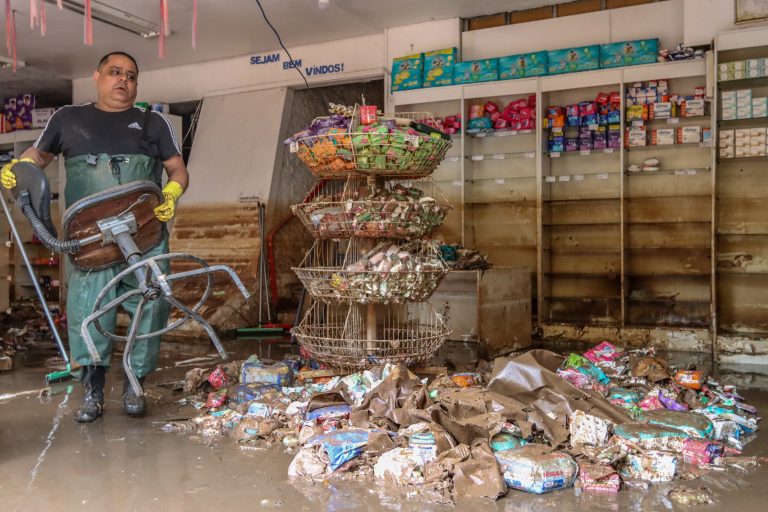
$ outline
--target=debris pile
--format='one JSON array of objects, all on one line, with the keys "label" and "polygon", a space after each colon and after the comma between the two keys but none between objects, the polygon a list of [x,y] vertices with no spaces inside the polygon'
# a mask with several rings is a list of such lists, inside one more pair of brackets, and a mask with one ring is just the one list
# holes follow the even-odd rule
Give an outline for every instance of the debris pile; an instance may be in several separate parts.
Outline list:
[{"label": "debris pile", "polygon": [[[282,443],[295,456],[287,472],[292,479],[352,478],[427,492],[446,500],[465,497],[498,498],[512,489],[539,494],[572,487],[581,493],[614,494],[624,487],[645,488],[651,483],[690,478],[691,472],[721,471],[739,463],[742,446],[754,437],[759,419],[755,408],[746,403],[733,387],[721,385],[695,369],[671,368],[651,350],[624,351],[605,341],[580,355],[563,356],[544,350],[535,350],[480,365],[476,371],[421,379],[404,366],[388,366],[343,376],[309,368],[310,360],[289,359],[268,365],[253,356],[244,362],[223,364],[213,369],[194,368],[186,374],[184,401],[205,412],[189,421],[166,423],[165,431],[194,433],[203,438],[226,436],[243,445]],[[708,489],[676,487],[668,493],[675,503],[696,504],[712,502]]]},{"label": "debris pile", "polygon": [[[16,302],[8,314],[4,313],[0,314],[0,330],[3,334],[0,338],[0,372],[13,370],[14,365],[14,358],[17,353],[26,351],[33,346],[46,344],[51,341],[50,330],[41,307],[33,301]],[[56,323],[66,322],[65,316],[56,314],[55,319]]]}]

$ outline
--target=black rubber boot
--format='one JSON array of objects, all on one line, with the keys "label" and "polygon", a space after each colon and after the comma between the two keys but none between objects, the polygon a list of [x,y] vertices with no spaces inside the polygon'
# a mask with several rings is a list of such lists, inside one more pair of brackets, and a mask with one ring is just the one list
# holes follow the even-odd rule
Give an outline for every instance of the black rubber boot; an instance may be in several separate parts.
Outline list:
[{"label": "black rubber boot", "polygon": [[75,420],[81,423],[92,422],[101,416],[103,411],[105,378],[106,368],[102,366],[87,366],[83,368],[83,376],[82,381],[84,390],[84,394],[81,407],[75,414]]},{"label": "black rubber boot", "polygon": [[[145,395],[137,396],[134,391],[126,374],[124,378],[123,399],[123,406],[125,413],[129,416],[138,418],[142,417],[146,414],[147,404]],[[143,377],[138,379],[143,388],[144,380]]]}]

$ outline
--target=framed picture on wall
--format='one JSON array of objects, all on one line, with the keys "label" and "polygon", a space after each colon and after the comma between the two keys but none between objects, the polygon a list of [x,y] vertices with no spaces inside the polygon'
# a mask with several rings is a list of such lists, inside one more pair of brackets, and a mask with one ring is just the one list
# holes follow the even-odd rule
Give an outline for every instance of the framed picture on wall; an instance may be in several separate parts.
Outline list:
[{"label": "framed picture on wall", "polygon": [[735,24],[768,20],[768,1],[764,0],[735,0]]}]

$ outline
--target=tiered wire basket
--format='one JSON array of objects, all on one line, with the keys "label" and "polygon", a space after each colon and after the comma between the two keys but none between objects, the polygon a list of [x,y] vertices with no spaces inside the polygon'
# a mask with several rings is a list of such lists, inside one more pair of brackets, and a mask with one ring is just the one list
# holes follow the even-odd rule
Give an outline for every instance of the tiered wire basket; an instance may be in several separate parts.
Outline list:
[{"label": "tiered wire basket", "polygon": [[299,342],[317,360],[336,367],[356,370],[386,363],[413,365],[428,361],[440,347],[450,332],[440,317],[429,303],[408,303],[375,309],[372,315],[369,306],[352,303],[325,303],[317,301],[312,305],[298,327],[292,330]]},{"label": "tiered wire basket", "polygon": [[293,269],[313,299],[310,308],[291,332],[312,357],[331,366],[354,370],[390,363],[413,365],[430,360],[450,333],[442,318],[427,301],[448,271],[436,243],[425,239],[440,226],[451,207],[431,181],[425,178],[435,170],[452,144],[450,138],[412,124],[417,122],[433,123],[432,115],[422,112],[379,116],[380,124],[363,126],[360,122],[360,109],[355,107],[348,131],[330,128],[326,134],[296,139],[291,148],[315,176],[323,179],[304,203],[292,206],[292,211],[317,240],[298,268]]},{"label": "tiered wire basket", "polygon": [[427,112],[417,112],[381,115],[382,122],[398,128],[391,132],[375,128],[369,129],[359,123],[359,110],[355,108],[349,132],[334,128],[325,134],[300,138],[291,149],[306,165],[315,177],[334,179],[342,178],[352,175],[373,175],[383,177],[423,177],[431,174],[444,157],[451,145],[451,138],[425,135],[408,128],[407,125],[415,121],[428,121],[434,124],[434,118]]},{"label": "tiered wire basket", "polygon": [[407,302],[422,302],[428,300],[449,270],[442,257],[436,243],[428,241],[413,241],[398,245],[389,241],[381,242],[372,248],[363,240],[353,238],[345,240],[317,240],[300,265],[293,269],[311,296],[324,302],[346,301],[351,302],[385,304]]},{"label": "tiered wire basket", "polygon": [[427,237],[442,224],[451,207],[431,180],[425,179],[414,181],[391,182],[383,184],[378,188],[369,184],[366,179],[349,178],[343,181],[325,181],[311,200],[292,206],[293,212],[315,238],[328,239],[355,238],[382,238],[399,239]]}]

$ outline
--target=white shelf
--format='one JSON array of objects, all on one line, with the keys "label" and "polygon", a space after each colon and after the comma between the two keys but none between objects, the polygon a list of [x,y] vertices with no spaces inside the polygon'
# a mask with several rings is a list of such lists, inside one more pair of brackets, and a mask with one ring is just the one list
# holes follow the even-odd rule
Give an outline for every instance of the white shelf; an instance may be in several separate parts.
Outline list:
[{"label": "white shelf", "polygon": [[706,73],[706,60],[702,58],[688,61],[678,61],[666,62],[635,66],[623,68],[623,77],[625,83],[632,82],[638,82],[662,79],[671,79],[701,76],[703,77]]},{"label": "white shelf", "polygon": [[408,105],[437,102],[441,101],[460,100],[462,92],[460,85],[426,88],[403,91],[397,91],[393,93],[395,101],[395,105]]},{"label": "white shelf", "polygon": [[33,129],[31,130],[21,130],[3,134],[0,134],[0,144],[8,144],[28,142],[35,142],[42,132],[42,129]]},{"label": "white shelf", "polygon": [[768,27],[759,27],[751,29],[743,29],[718,33],[716,40],[716,48],[718,52],[733,50],[763,46],[768,46]]},{"label": "white shelf", "polygon": [[614,69],[609,69],[570,73],[558,75],[545,76],[540,78],[540,90],[543,92],[550,92],[611,85],[619,86],[622,80],[622,74],[623,68],[618,68]]},{"label": "white shelf", "polygon": [[489,82],[467,85],[464,88],[464,99],[472,99],[513,95],[536,94],[540,79],[536,78],[523,79],[509,80]]}]

